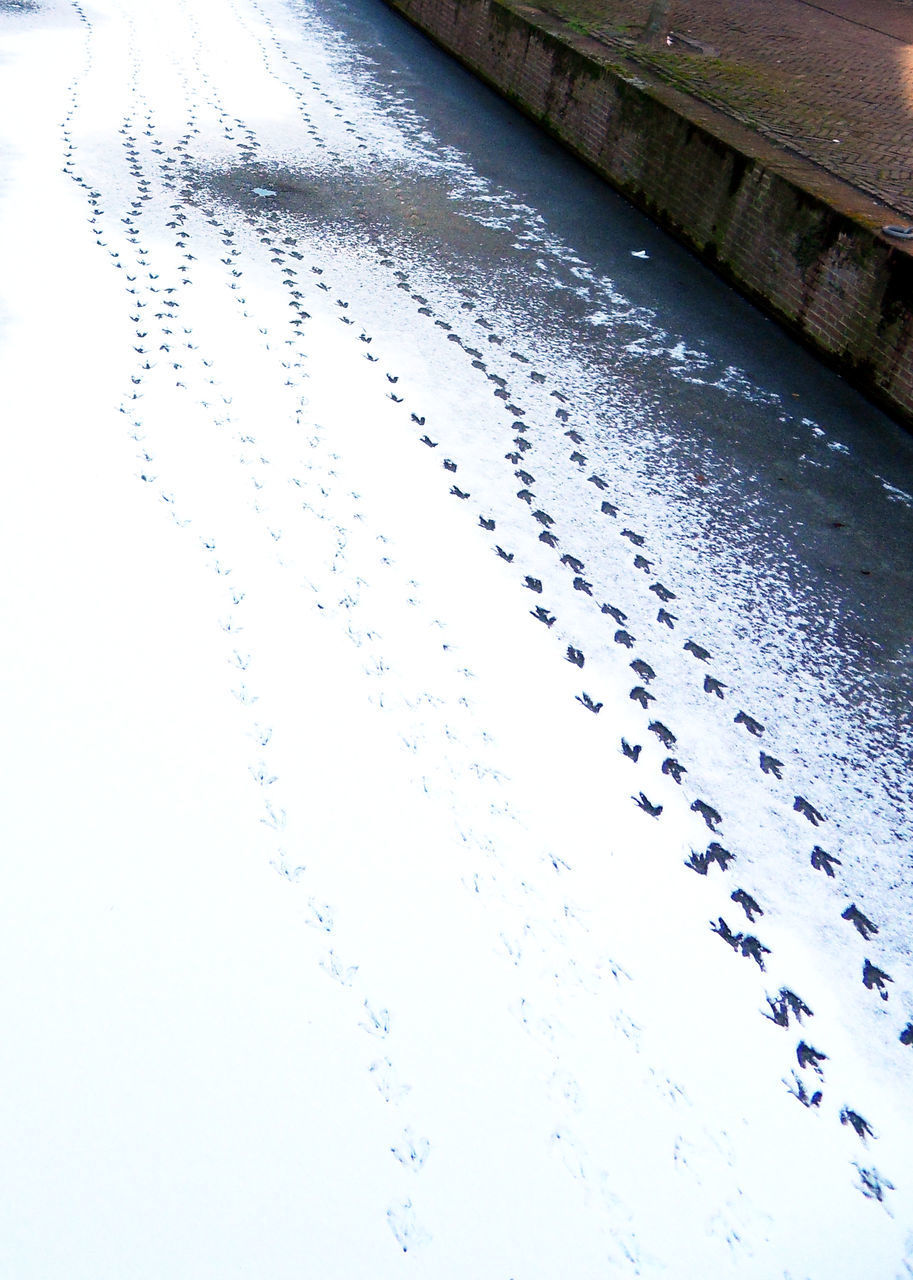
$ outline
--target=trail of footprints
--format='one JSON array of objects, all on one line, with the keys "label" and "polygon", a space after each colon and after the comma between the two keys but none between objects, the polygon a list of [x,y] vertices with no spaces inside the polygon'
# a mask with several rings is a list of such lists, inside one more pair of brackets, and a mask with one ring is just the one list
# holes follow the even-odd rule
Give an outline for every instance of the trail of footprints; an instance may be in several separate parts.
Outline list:
[{"label": "trail of footprints", "polygon": [[[73,122],[80,106],[81,77],[72,86],[68,113],[61,125],[64,147],[64,172],[85,191],[90,209],[88,222],[99,248],[106,250],[114,267],[124,272],[125,292],[134,328],[136,367],[121,405],[131,438],[138,444],[139,482],[155,490],[178,524],[186,528],[192,521],[180,515],[174,494],[162,488],[146,433],[156,421],[147,422],[141,405],[150,378],[185,393],[184,366],[192,361],[213,398],[199,402],[221,429],[232,431],[231,399],[216,377],[216,360],[201,353],[192,327],[182,323],[181,290],[193,286],[194,238],[188,230],[186,202],[194,192],[181,186],[181,165],[191,165],[193,140],[201,133],[195,90],[184,80],[189,100],[186,132],[169,149],[140,90],[138,60],[130,58],[130,88],[136,106],[125,115],[119,128],[125,162],[136,193],[117,220],[105,208],[113,202],[80,171]],[[244,587],[233,578],[232,567],[219,559],[216,541],[204,536],[199,542],[211,568],[226,584],[226,614],[220,623],[231,651],[228,660],[238,679],[231,690],[248,717],[248,732],[259,754],[250,766],[251,781],[264,792],[263,826],[276,838],[273,866],[290,883],[307,883],[307,867],[289,855],[282,842],[287,828],[287,811],[272,791],[280,781],[271,771],[267,758],[273,730],[256,719],[257,696],[246,680],[252,658],[242,648]],[[281,362],[288,373],[286,386],[297,390],[306,354],[301,341],[301,329],[307,317],[297,280],[303,255],[293,237],[276,238],[260,237],[281,272],[288,295],[288,335],[281,342],[291,348],[290,359]],[[401,1080],[389,1050],[374,1059],[369,1072],[383,1100],[402,1116],[401,1135],[391,1148],[391,1157],[404,1167],[419,1172],[430,1155],[430,1142],[407,1122],[409,1086]],[[153,265],[143,228],[163,193],[179,187],[178,197],[169,206],[166,228],[172,232],[178,265],[166,273],[159,250]],[[194,73],[208,90],[206,105],[215,112],[225,135],[249,161],[259,145],[254,134],[240,119],[227,114],[198,62]],[[221,236],[226,284],[243,316],[249,320],[238,263],[241,253],[235,233],[210,213],[208,220]],[[392,1205],[387,1214],[392,1233],[404,1250],[413,1249],[427,1240],[409,1199]],[[390,1011],[358,989],[359,1024],[366,1034],[388,1046],[392,1028]],[[328,976],[346,989],[357,987],[358,964],[347,964],[329,944],[320,963]],[[309,901],[310,924],[331,938],[335,930],[332,909],[312,896]],[[77,2],[76,10],[89,38],[83,77],[93,67],[92,24]],[[255,453],[256,439],[236,431],[237,443]],[[268,350],[269,330],[259,329]],[[122,248],[111,248],[120,234]],[[281,530],[268,531],[276,542]],[[312,267],[315,279],[322,270]]]},{"label": "trail of footprints", "polygon": [[[131,390],[121,409],[130,417],[130,434],[140,445],[141,481],[153,487],[158,479],[151,468],[155,460],[146,443],[143,415],[137,402],[143,398],[142,386],[157,366],[167,379],[173,376],[175,388],[186,390],[179,375],[180,362],[168,359],[181,314],[180,300],[170,295],[165,302],[152,300],[153,294],[175,295],[179,284],[158,283],[162,272],[146,270],[147,280],[139,283],[137,275],[127,276],[133,324],[146,326],[135,331],[138,344],[149,340],[151,329],[155,326],[159,360],[152,362],[148,348],[137,345],[139,372],[131,378]],[[287,813],[271,792],[278,780],[262,757],[268,751],[272,730],[254,719],[257,696],[243,679],[250,667],[250,655],[235,646],[229,660],[239,678],[233,691],[240,704],[251,712],[250,734],[261,754],[250,767],[251,780],[265,792],[263,825],[281,841],[286,831]],[[150,183],[140,166],[136,123],[133,116],[126,117],[121,127],[125,154],[131,173],[140,186],[140,194],[123,220],[128,240],[139,257],[135,272],[148,267],[148,252],[140,241],[138,219],[150,197]],[[417,1221],[411,1200],[391,1207],[387,1214],[391,1229],[404,1251],[415,1247],[427,1238]],[[400,1082],[392,1058],[385,1056],[373,1062],[370,1071],[385,1102],[401,1107],[408,1095],[408,1086]],[[430,1151],[428,1140],[415,1134],[407,1125],[403,1131],[403,1139],[390,1152],[406,1168],[421,1170]],[[361,1024],[366,1033],[386,1041],[392,1027],[389,1011],[363,998]],[[246,595],[237,583],[228,588],[229,612],[221,624],[230,645],[238,645],[244,628],[237,612]],[[344,988],[352,988],[357,983],[358,965],[347,964],[332,947],[320,962],[326,973]],[[170,205],[168,228],[175,232],[175,247],[189,264],[194,259],[188,248],[189,233],[184,230],[187,220],[180,201]],[[306,880],[307,867],[290,858],[283,846],[277,843],[273,865],[291,884]],[[565,1128],[560,1145],[566,1159],[579,1170],[588,1166],[583,1144],[570,1138]],[[332,910],[312,898],[309,903],[314,926],[333,935]],[[201,538],[201,547],[212,558],[210,568],[228,583],[233,570],[217,558],[217,546],[211,538]],[[219,425],[230,429],[232,420],[229,397],[213,392]],[[231,230],[223,228],[224,266],[237,274],[232,264],[239,254]],[[160,148],[152,112],[143,112],[141,134],[149,139],[153,154]],[[191,523],[178,515],[173,495],[162,489],[159,496],[170,508],[172,516],[181,526]],[[181,325],[183,350],[198,350],[189,328]],[[191,111],[189,129],[179,142],[185,153],[197,128]],[[157,327],[143,316],[143,311],[156,304],[168,308],[156,313]],[[506,949],[517,964],[521,951],[505,937]],[[237,435],[240,444],[254,449],[257,441],[249,435]],[[548,1020],[540,1017],[536,1025],[538,1033],[548,1036]],[[273,263],[284,261],[282,248],[276,248]],[[193,284],[190,269],[179,283]],[[388,385],[396,385],[396,375],[386,374]],[[203,368],[212,367],[202,354],[198,358]],[[362,643],[365,637],[351,632],[354,643]],[[361,333],[358,340],[370,344],[370,335]],[[97,204],[102,195],[95,191],[89,198]],[[103,210],[91,214],[94,227]],[[300,317],[294,313],[290,325],[300,324]],[[260,240],[272,248],[273,240],[263,236]],[[291,246],[297,242],[287,236],[282,243]],[[292,248],[290,255],[299,260],[303,256]],[[317,266],[310,268],[315,275],[323,274]],[[237,297],[238,306],[245,306],[245,298]],[[376,363],[378,358],[366,353],[368,359]],[[476,893],[479,889],[479,879],[476,873]],[[107,243],[99,238],[101,248]]]},{"label": "trail of footprints", "polygon": [[[141,267],[146,266],[147,250],[140,245],[136,220],[149,198],[150,183],[140,166],[134,117],[127,117],[122,126],[125,153],[132,175],[140,186],[140,195],[123,221],[128,228],[127,241],[137,247]],[[424,1239],[424,1234],[416,1224],[411,1204],[407,1203],[390,1209],[388,1216],[391,1228],[404,1249],[413,1247]],[[408,1087],[397,1083],[393,1065],[388,1057],[374,1063],[371,1069],[385,1101],[400,1102],[408,1092]],[[407,1129],[405,1142],[392,1150],[395,1157],[410,1168],[421,1169],[430,1147],[426,1139],[417,1138]],[[352,987],[359,967],[345,964],[331,948],[321,963],[325,971],[344,987]],[[365,1000],[362,1027],[373,1036],[386,1037],[390,1029],[390,1014],[384,1009],[378,1009]],[[194,261],[186,243],[190,234],[183,229],[186,220],[181,201],[170,206],[171,220],[166,225],[176,233],[175,248],[181,251],[187,262]],[[155,314],[160,323],[158,337],[171,339],[180,314],[180,302],[172,299],[161,304],[170,310]],[[286,812],[271,798],[265,802],[264,825],[280,836],[286,828]],[[296,884],[307,871],[303,865],[292,865],[284,850],[279,846],[274,861],[277,871]],[[142,391],[132,390],[123,411],[137,414],[131,424],[131,433],[138,441],[144,438],[143,423],[135,402],[142,398]],[[249,768],[254,782],[265,790],[278,781],[262,759]],[[161,151],[152,113],[145,110],[142,134],[151,140],[151,151],[156,154]],[[131,385],[138,388],[156,365],[149,361],[147,348],[136,347],[137,355],[144,357],[139,374],[131,378]],[[228,256],[221,261],[228,268],[240,252],[235,245],[233,231],[222,227],[223,245]],[[328,909],[320,906],[311,899],[311,906],[315,924],[332,933],[332,916]],[[258,699],[242,679],[233,692],[243,706],[252,708]],[[268,748],[271,736],[270,728],[254,723],[250,733],[262,750]],[[244,627],[233,613],[222,621],[223,630],[235,642]],[[240,673],[248,670],[250,658],[235,648],[230,660]],[[176,148],[186,153],[192,135],[199,132],[191,111],[191,126]],[[174,294],[178,286],[145,284],[146,293]],[[140,310],[150,304],[140,297],[145,289],[130,287],[127,292],[136,299],[131,305]],[[573,1147],[565,1133],[562,1144],[564,1151],[577,1150],[574,1160],[579,1165],[583,1158],[580,1143]],[[191,522],[179,518],[174,508],[174,496],[162,491],[160,497],[171,505],[173,517],[183,526]],[[227,578],[232,569],[216,559],[211,564],[215,572]],[[231,604],[236,607],[243,602],[244,592],[235,587],[230,592]],[[140,476],[144,483],[154,484],[157,479],[147,464]],[[220,426],[231,426],[231,409],[221,408]],[[201,539],[204,551],[215,554],[216,545],[211,539]],[[283,261],[283,248],[275,247],[272,261],[278,265]],[[140,450],[143,463],[151,464],[154,458],[145,447]],[[256,446],[253,436],[238,436],[242,444]],[[159,344],[159,353],[172,354],[168,341]],[[161,367],[181,368],[181,363],[165,359]],[[137,341],[148,339],[148,329],[136,330]],[[131,318],[135,324],[150,324],[137,312]],[[387,381],[392,387],[398,380],[396,375],[386,374]],[[362,331],[358,339],[368,345],[372,339]],[[517,958],[519,954],[505,938],[508,952]],[[181,343],[186,350],[195,350],[196,346],[188,340]],[[149,271],[149,280],[158,280],[161,273]],[[275,243],[268,237],[261,237],[261,242],[269,246]],[[193,284],[188,273],[178,283]],[[295,245],[294,237],[285,237],[283,244]],[[292,326],[301,324],[301,314],[291,320]],[[173,385],[187,390],[178,377]],[[364,638],[352,633],[353,640],[360,644]],[[402,399],[390,391],[390,398],[399,403]],[[230,405],[230,397],[220,397],[225,406]],[[89,198],[97,202],[101,194],[96,192]],[[293,250],[291,257],[301,259],[303,255]],[[203,367],[213,363],[200,356]],[[238,305],[245,306],[245,298],[237,297]],[[321,268],[311,267],[312,273],[322,274]],[[367,359],[376,362],[378,358],[367,353]],[[173,181],[164,181],[163,186],[174,186]],[[338,305],[344,309],[349,305],[339,300]],[[191,331],[184,326],[183,333],[189,337]],[[294,276],[294,270],[285,268],[289,276]],[[127,276],[132,286],[137,278]],[[292,311],[301,309],[292,301]],[[210,217],[209,222],[215,226],[217,220]],[[241,273],[232,268],[232,277]],[[316,286],[327,290],[326,283]],[[303,360],[304,351],[296,352]]]},{"label": "trail of footprints", "polygon": [[[472,364],[496,384],[495,394],[511,417],[509,448],[504,456],[520,486],[515,497],[529,508],[530,518],[541,527],[538,537],[567,569],[573,590],[596,602],[594,584],[585,577],[586,566],[578,557],[564,550],[554,517],[536,505],[531,457],[535,451],[534,429],[502,376],[489,372],[481,351],[465,344],[445,320],[433,321],[472,357]],[[617,505],[604,495],[610,488],[604,477],[592,470],[582,482],[593,486],[601,514],[611,519],[620,536],[638,549],[633,558],[633,569],[643,574],[657,602],[656,624],[674,633],[680,618],[667,607],[678,597],[663,581],[652,581],[655,563],[646,553],[645,537],[624,524]],[[637,656],[628,664],[639,680],[628,696],[648,714],[647,729],[670,754],[678,746],[678,737],[650,708],[657,698],[649,688],[657,673],[647,661]],[[736,954],[754,961],[763,972],[770,950],[753,931],[720,917],[709,926]],[[712,672],[712,652],[690,636],[681,647],[695,660],[704,693],[718,703],[732,705],[730,686]],[[768,1019],[785,1028],[812,1016],[812,1010],[792,991],[784,987],[768,999]],[[711,840],[704,852],[693,851],[685,866],[705,877],[714,869],[726,873],[737,858],[717,840]],[[572,446],[567,459],[582,475],[588,470],[584,436],[572,426],[563,394],[555,390],[550,393],[562,404],[554,412]],[[614,643],[628,650],[635,650],[638,640],[628,629],[628,613],[609,602],[601,602],[601,613],[612,620]],[[859,971],[864,986],[888,1001],[891,976],[864,953]],[[801,1039],[795,1048],[798,1068],[822,1078],[827,1055]],[[735,887],[729,897],[750,927],[765,914],[763,906],[745,888]],[[840,915],[867,943],[877,935],[879,926],[850,902]],[[520,569],[524,586],[535,595],[543,595],[543,579],[523,571],[514,551],[495,541],[494,552],[503,561]],[[809,854],[810,866],[834,880],[841,860],[815,842]],[[792,791],[791,809],[817,829],[828,817],[804,795]],[[697,796],[689,806],[716,836],[725,818],[705,797]],[[846,1104],[839,1109],[840,1123],[848,1126],[864,1141],[875,1136],[871,1124]],[[818,1107],[823,1099],[823,1089],[808,1089],[795,1070],[786,1086],[805,1106]],[[765,724],[740,707],[731,722],[757,743],[765,738]],[[780,782],[784,781],[785,762],[758,746],[759,772]],[[862,1193],[881,1198],[878,1189],[891,1186],[876,1171],[859,1169]],[[688,769],[676,755],[668,754],[659,768],[680,787]],[[664,810],[642,790],[631,798],[646,815],[659,820]],[[551,630],[558,616],[545,605],[534,604],[529,615]],[[603,705],[592,693],[582,689],[575,700],[590,713],[599,714]],[[573,643],[566,644],[565,660],[582,670],[587,656]],[[621,754],[637,765],[642,746],[620,739]],[[489,513],[478,513],[478,528],[495,535],[498,524]],[[426,297],[411,292],[419,315],[434,318]],[[908,1023],[899,1031],[899,1043],[913,1047],[913,1023]],[[428,448],[438,448],[441,442],[424,430],[419,441]],[[399,288],[410,292],[407,273],[394,268]],[[441,464],[450,475],[458,472],[458,462],[446,456]],[[449,492],[464,501],[472,495],[454,483]],[[532,369],[530,381],[542,385],[546,376]],[[425,428],[425,415],[411,414],[414,425]],[[530,362],[516,350],[510,356],[524,365]],[[487,340],[499,346],[504,340],[488,332]],[[487,320],[477,320],[486,329],[492,328]],[[383,265],[396,268],[390,258]]]},{"label": "trail of footprints", "polygon": [[[99,247],[106,249],[115,268],[123,271],[136,341],[137,368],[122,407],[139,448],[140,481],[156,486],[155,459],[144,443],[146,429],[139,405],[146,379],[158,368],[183,392],[182,365],[191,360],[203,370],[214,399],[200,406],[219,414],[219,425],[232,428],[230,402],[188,328],[180,324],[182,290],[193,286],[193,238],[187,227],[186,201],[195,193],[181,185],[181,167],[191,165],[203,107],[214,113],[225,138],[249,164],[260,148],[253,130],[227,112],[201,64],[200,40],[191,14],[186,15],[194,41],[193,76],[206,93],[202,103],[195,85],[182,76],[188,101],[187,129],[169,149],[139,89],[140,68],[134,54],[130,66],[130,86],[136,106],[121,121],[123,154],[136,194],[120,215],[124,248],[111,247],[112,214],[106,220],[102,194],[78,168],[73,122],[79,107],[81,80],[92,70],[91,23],[76,0],[75,10],[88,35],[85,67],[73,86],[62,127],[65,173],[84,190],[91,209],[88,219]],[[445,320],[435,317],[426,297],[411,290],[407,274],[388,258],[382,264],[394,273],[397,288],[409,293],[418,313],[447,333],[447,340],[462,348],[474,369],[488,378],[511,421],[505,459],[519,485],[515,497],[539,529],[538,538],[567,572],[572,590],[605,615],[615,645],[634,654],[628,664],[637,678],[629,697],[647,716],[646,728],[668,753],[659,768],[685,791],[688,772],[676,734],[653,711],[655,669],[636,653],[638,639],[629,629],[629,614],[610,601],[601,601],[584,562],[563,547],[557,519],[536,504],[534,462],[536,429],[502,375],[489,371],[481,348],[467,343]],[[554,418],[568,441],[568,462],[601,514],[633,550],[634,581],[655,596],[657,628],[676,634],[675,591],[656,578],[645,537],[624,523],[605,478],[587,466],[586,439],[571,423],[571,410],[561,392],[553,388]],[[280,214],[264,208],[262,242],[288,296],[286,386],[296,391],[307,354],[301,337],[306,320],[303,258],[294,235],[280,236]],[[709,925],[727,946],[763,969],[769,950],[752,930],[765,909],[745,888],[733,888],[735,924],[721,916]],[[178,262],[166,280],[151,266],[143,229],[158,184],[175,193],[167,221]],[[820,1106],[826,1053],[802,1038],[796,1048],[796,1066],[786,1087],[809,1109]],[[225,283],[243,317],[248,318],[238,237],[210,211],[206,220],[221,235]],[[694,660],[704,692],[720,709],[733,707],[731,688],[712,669],[712,653],[690,635],[681,646]],[[785,987],[767,998],[767,1016],[779,1027],[803,1026],[814,1013],[795,992]],[[737,857],[714,838],[703,851],[693,851],[685,866],[700,876],[728,874]],[[267,793],[263,822],[280,837],[286,822],[285,810],[269,794],[277,781],[262,758],[251,764],[252,780]],[[243,604],[244,590],[234,583],[228,590],[231,611],[222,623],[239,677],[245,674],[250,661],[236,645],[241,627],[234,611]],[[390,1226],[404,1250],[420,1242],[423,1235],[410,1201],[390,1209]],[[384,1100],[398,1107],[409,1093],[387,1056],[370,1068]],[[393,1156],[408,1167],[421,1169],[430,1145],[406,1127]],[[888,1001],[891,978],[864,950],[860,976],[866,988]],[[517,573],[533,596],[544,596],[544,581],[516,561],[516,552],[494,540],[494,552]],[[255,32],[267,73],[293,92],[316,147],[325,146],[307,112],[305,93],[273,71],[268,52]],[[362,1024],[367,1034],[386,1040],[390,1030],[390,1015],[364,998]],[[879,927],[851,902],[840,915],[866,944],[877,935]],[[358,966],[346,965],[330,947],[322,962],[328,974],[345,988],[355,984]],[[708,799],[696,795],[689,805],[715,837],[725,819]],[[737,704],[731,724],[759,744],[765,737],[764,724]],[[810,866],[836,882],[840,860],[815,842],[810,853]],[[816,829],[828,819],[806,796],[792,792],[792,809]],[[864,1142],[875,1136],[869,1121],[844,1104],[838,1115]],[[889,1183],[876,1170],[859,1168],[862,1192],[880,1199]],[[784,782],[785,764],[758,745],[758,765],[763,775]],[[438,448],[424,414],[406,404],[418,440],[427,448]],[[295,883],[306,873],[277,843],[275,864],[279,873]],[[649,782],[631,798],[647,816],[661,820],[664,806],[649,799]],[[333,932],[332,911],[311,899],[312,923],[330,936]],[[473,318],[490,350],[504,343],[484,316]],[[566,661],[584,671],[588,657],[575,643],[562,641]],[[385,372],[385,394],[396,404],[407,401],[393,370]],[[310,74],[286,53],[260,10],[280,57],[306,82]],[[559,619],[545,604],[533,603],[531,617],[551,630]],[[316,263],[307,270],[310,287],[329,295],[333,289]],[[603,704],[591,691],[582,688],[576,699],[588,713],[599,715]],[[272,730],[252,720],[250,731],[262,754],[268,749]],[[241,678],[234,694],[251,715],[256,697]],[[621,739],[620,750],[636,766],[644,745]],[[352,339],[364,345],[367,360],[378,363],[370,335],[362,329]],[[494,516],[478,512],[479,531],[498,535]],[[340,323],[357,328],[346,299],[339,298]],[[448,493],[466,503],[472,493],[454,478]],[[446,455],[441,464],[448,477],[459,476],[459,461]],[[172,494],[161,488],[160,497],[181,525]],[[900,1043],[913,1047],[913,1022],[899,1033]],[[542,388],[546,376],[530,367],[530,384]],[[467,290],[462,306],[468,320],[475,303]],[[342,112],[315,83],[313,88],[341,118]],[[213,571],[227,578],[232,570],[214,559]],[[509,355],[521,367],[531,363],[520,351]],[[203,550],[215,556],[215,545],[203,539]],[[256,440],[247,436],[238,443],[255,448]],[[267,349],[271,332],[259,329]]]}]

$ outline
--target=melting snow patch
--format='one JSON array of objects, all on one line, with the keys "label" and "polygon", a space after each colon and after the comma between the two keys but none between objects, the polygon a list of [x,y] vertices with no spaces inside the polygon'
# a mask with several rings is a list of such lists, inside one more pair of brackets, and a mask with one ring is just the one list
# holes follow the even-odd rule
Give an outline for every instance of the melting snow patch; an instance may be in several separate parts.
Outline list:
[{"label": "melting snow patch", "polygon": [[913,495],[891,484],[882,477],[878,477],[887,496],[890,501],[899,502],[906,506],[913,506]]}]

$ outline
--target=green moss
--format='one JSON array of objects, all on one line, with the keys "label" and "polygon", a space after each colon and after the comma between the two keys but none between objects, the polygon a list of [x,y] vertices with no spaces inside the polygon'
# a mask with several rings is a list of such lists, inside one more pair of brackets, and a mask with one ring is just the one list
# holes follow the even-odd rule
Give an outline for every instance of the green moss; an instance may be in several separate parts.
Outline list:
[{"label": "green moss", "polygon": [[820,258],[832,242],[832,238],[829,234],[825,219],[817,218],[796,230],[793,242],[793,256],[803,275],[806,275],[811,268]]}]

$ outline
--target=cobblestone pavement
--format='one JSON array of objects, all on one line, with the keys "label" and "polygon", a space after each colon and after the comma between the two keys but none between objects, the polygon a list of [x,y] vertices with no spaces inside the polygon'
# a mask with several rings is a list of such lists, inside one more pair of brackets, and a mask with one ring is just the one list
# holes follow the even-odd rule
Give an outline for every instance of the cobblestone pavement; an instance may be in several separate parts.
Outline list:
[{"label": "cobblestone pavement", "polygon": [[670,0],[665,39],[650,47],[640,39],[652,6],[649,0],[549,0],[548,8],[632,57],[681,90],[687,91],[909,217],[913,217],[913,4],[898,0],[738,0]]}]

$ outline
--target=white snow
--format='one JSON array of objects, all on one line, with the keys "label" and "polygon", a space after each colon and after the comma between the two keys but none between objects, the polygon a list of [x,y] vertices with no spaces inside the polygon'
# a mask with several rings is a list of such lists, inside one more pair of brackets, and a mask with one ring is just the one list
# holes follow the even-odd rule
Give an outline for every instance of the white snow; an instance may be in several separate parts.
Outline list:
[{"label": "white snow", "polygon": [[[658,360],[703,369],[703,356],[581,270],[580,258],[528,220],[527,266],[451,273],[432,251],[440,209],[452,203],[485,250],[517,245],[526,215],[414,122],[370,95],[370,69],[321,15],[272,0],[49,1],[32,10],[0,6],[0,277],[3,815],[0,1274],[24,1280],[255,1276],[548,1278],[613,1276],[886,1278],[913,1274],[910,1054],[897,1038],[913,1011],[905,903],[889,832],[896,817],[876,775],[858,777],[872,810],[839,818],[846,781],[802,743],[854,741],[841,715],[827,728],[828,672],[805,675],[788,609],[745,622],[714,599],[712,574],[675,536],[683,516],[647,489],[648,454],[607,444],[586,351],[562,346],[544,318],[560,261],[593,288],[600,322],[631,324]],[[313,201],[342,180],[400,201],[416,237],[384,252]],[[710,921],[755,933],[731,894],[740,887],[762,902],[766,973],[711,932]],[[715,806],[734,867],[698,876],[683,863],[713,839],[693,800]],[[784,1028],[761,1015],[782,986],[797,992],[815,1016]],[[649,713],[629,698],[636,657],[656,668]],[[633,419],[642,404],[620,365],[612,413]],[[866,943],[841,913],[852,900],[878,920],[880,935]],[[894,979],[886,1002],[860,981],[866,957]],[[726,368],[725,393],[765,404],[767,393]],[[808,863],[818,841],[845,864],[833,881]],[[674,591],[675,626],[657,624],[657,581]],[[795,1057],[801,1040],[826,1053],[821,1077]],[[866,1142],[839,1118],[848,1106],[876,1130]],[[799,794],[825,812],[820,830],[792,806]],[[553,517],[557,549],[540,542],[535,510]],[[760,748],[783,760],[784,781],[757,768]],[[766,722],[760,741],[732,718],[742,709]],[[629,650],[603,600],[629,614]],[[680,741],[665,750],[647,725],[669,724]],[[688,766],[680,787],[660,766],[672,755]],[[702,691],[705,673],[727,682],[725,701]],[[656,821],[631,801],[642,792],[664,810]],[[636,766],[620,752],[621,737],[643,747]],[[707,664],[682,647],[691,637],[712,652]],[[799,1105],[796,1078],[821,1106]]]}]

